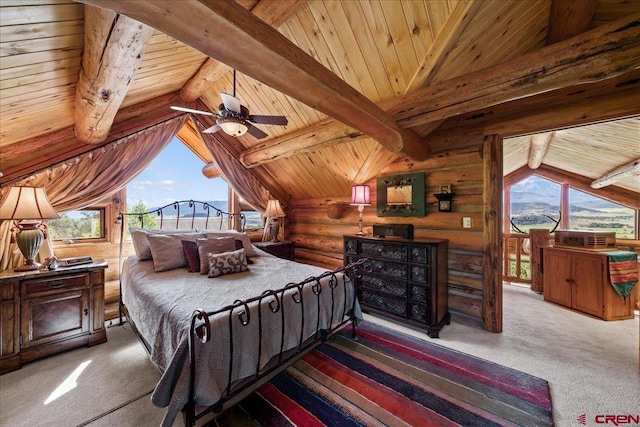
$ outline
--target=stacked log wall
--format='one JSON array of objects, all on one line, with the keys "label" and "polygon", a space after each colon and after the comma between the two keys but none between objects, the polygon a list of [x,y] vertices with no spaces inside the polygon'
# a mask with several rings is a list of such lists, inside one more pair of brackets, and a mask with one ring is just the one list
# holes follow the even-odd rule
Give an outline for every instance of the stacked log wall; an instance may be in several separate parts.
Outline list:
[{"label": "stacked log wall", "polygon": [[[482,326],[483,271],[483,164],[479,145],[452,152],[443,152],[423,162],[409,163],[402,159],[381,170],[380,176],[410,173],[424,171],[426,176],[426,189],[425,193],[426,213],[424,217],[377,217],[376,210],[377,191],[375,178],[363,183],[371,187],[373,205],[364,208],[363,228],[369,237],[374,223],[390,224],[407,223],[414,224],[414,239],[428,238],[449,240],[448,264],[449,308],[454,318]],[[343,235],[354,235],[358,230],[358,207],[349,205],[349,195],[343,197],[294,200],[286,217],[288,238],[296,243],[296,257],[298,261],[333,269],[343,263]],[[435,193],[439,193],[442,184],[451,184],[453,212],[439,212]],[[326,212],[332,204],[343,204],[345,208],[342,216],[336,219],[330,219]],[[471,217],[472,227],[468,229],[462,227],[463,217]]]}]

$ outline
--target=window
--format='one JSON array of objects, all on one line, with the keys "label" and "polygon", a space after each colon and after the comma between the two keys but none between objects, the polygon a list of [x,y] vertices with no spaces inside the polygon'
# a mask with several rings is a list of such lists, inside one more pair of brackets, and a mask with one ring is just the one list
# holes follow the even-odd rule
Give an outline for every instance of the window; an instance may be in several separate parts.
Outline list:
[{"label": "window", "polygon": [[569,221],[570,229],[579,230],[606,231],[612,231],[616,233],[616,239],[635,239],[635,210],[605,200],[574,189],[569,189]]},{"label": "window", "polygon": [[510,210],[512,223],[526,234],[530,228],[545,228],[552,229],[559,216],[560,208],[560,199],[561,185],[534,175],[527,178],[515,184],[511,188],[511,193],[510,197],[511,203]]},{"label": "window", "polygon": [[616,232],[616,239],[637,239],[636,220],[636,210],[572,188],[568,185],[562,185],[536,175],[532,175],[509,187],[509,214],[511,222],[522,232],[527,233],[532,228],[543,228],[552,229],[560,216],[560,202],[563,186],[568,193],[568,206],[562,213],[562,228],[567,228],[575,230],[608,231]]},{"label": "window", "polygon": [[68,240],[91,239],[98,239],[105,238],[105,208],[88,208],[85,209],[60,213],[61,218],[48,221],[48,230],[52,240]]}]

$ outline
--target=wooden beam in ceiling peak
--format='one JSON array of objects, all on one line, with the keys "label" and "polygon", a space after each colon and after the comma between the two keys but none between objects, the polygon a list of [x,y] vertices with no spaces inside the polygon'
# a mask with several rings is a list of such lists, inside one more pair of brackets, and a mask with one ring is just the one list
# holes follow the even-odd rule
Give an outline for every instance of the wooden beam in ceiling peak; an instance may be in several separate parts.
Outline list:
[{"label": "wooden beam in ceiling peak", "polygon": [[[234,2],[220,2],[209,0],[194,0],[175,2],[136,2],[117,0],[79,0],[84,3],[110,9],[145,23],[194,48],[283,93],[368,135],[390,151],[405,155],[415,160],[425,160],[429,154],[429,145],[414,132],[399,128],[393,116],[388,114],[273,28]],[[206,22],[204,28],[193,23]],[[177,21],[192,25],[176,25]]]},{"label": "wooden beam in ceiling peak", "polygon": [[[208,58],[198,71],[184,86],[181,92],[181,98],[188,102],[192,102],[200,97],[208,86],[218,80],[223,75],[231,70],[231,68],[220,62],[212,58]],[[279,27],[302,6],[306,4],[307,0],[281,0],[277,1],[267,0],[260,0],[253,8],[251,12],[267,24],[275,28]]]},{"label": "wooden beam in ceiling peak", "polygon": [[507,62],[422,88],[379,105],[397,119],[399,126],[407,128],[445,119],[492,106],[533,96],[567,87],[580,85],[610,79],[640,68],[640,14],[634,14],[569,39],[532,52]]},{"label": "wooden beam in ceiling peak", "polygon": [[551,142],[555,135],[555,132],[550,132],[548,133],[538,134],[530,136],[530,149],[529,153],[528,164],[529,168],[533,169],[537,169],[542,163],[542,161]]},{"label": "wooden beam in ceiling peak", "polygon": [[482,2],[481,0],[461,0],[455,6],[449,15],[443,27],[434,40],[430,50],[419,66],[412,80],[405,90],[405,94],[431,83],[434,76],[438,71],[466,28],[473,20],[480,9]]},{"label": "wooden beam in ceiling peak", "polygon": [[117,113],[120,108],[142,59],[147,43],[153,32],[153,28],[147,26],[128,17],[111,11],[90,6],[85,6],[85,36],[84,49],[79,78],[76,88],[75,107],[74,117],[75,121],[75,134],[81,142],[96,144],[103,142],[107,137]]}]

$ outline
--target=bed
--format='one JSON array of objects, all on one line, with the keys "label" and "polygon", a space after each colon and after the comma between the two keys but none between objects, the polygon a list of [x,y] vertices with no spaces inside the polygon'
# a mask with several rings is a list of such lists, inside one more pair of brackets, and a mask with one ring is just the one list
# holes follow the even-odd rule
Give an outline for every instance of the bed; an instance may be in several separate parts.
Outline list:
[{"label": "bed", "polygon": [[[234,404],[304,355],[332,333],[350,324],[355,338],[355,326],[361,317],[353,280],[366,265],[366,259],[332,271],[275,257],[253,246],[244,233],[222,229],[228,214],[209,206],[218,221],[213,221],[215,230],[191,226],[187,228],[178,223],[166,229],[164,207],[152,212],[160,219],[159,230],[150,231],[143,227],[130,229],[136,252],[121,262],[121,310],[147,349],[152,361],[161,372],[161,378],[152,394],[152,403],[167,410],[162,425],[171,425],[181,411],[187,426],[215,416]],[[187,250],[194,242],[199,250],[201,273]],[[218,274],[217,266],[231,256],[231,272]],[[148,246],[139,251],[141,234],[146,237]],[[204,202],[186,201],[187,206],[197,211],[196,205]],[[227,247],[233,239],[234,250],[212,251]],[[121,215],[123,236],[127,214]],[[203,274],[206,267],[205,257],[210,261],[208,273]],[[176,211],[176,204],[170,204],[170,210]],[[145,249],[152,249],[150,254],[143,255]]]}]

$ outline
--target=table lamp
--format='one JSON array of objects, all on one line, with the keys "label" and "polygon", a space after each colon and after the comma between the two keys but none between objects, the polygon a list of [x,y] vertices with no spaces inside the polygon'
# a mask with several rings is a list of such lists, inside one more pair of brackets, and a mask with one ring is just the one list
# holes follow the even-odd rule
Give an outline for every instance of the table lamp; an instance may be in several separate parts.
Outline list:
[{"label": "table lamp", "polygon": [[42,219],[52,219],[60,217],[50,204],[44,188],[40,187],[27,187],[17,186],[10,187],[7,195],[0,208],[0,220],[14,220],[14,226],[11,230],[18,247],[26,260],[25,265],[13,269],[18,272],[37,270],[42,266],[35,261],[43,241],[47,236],[47,228]]},{"label": "table lamp", "polygon": [[271,242],[279,242],[278,235],[280,225],[278,218],[286,216],[285,215],[278,200],[274,199],[269,199],[265,213],[265,215],[270,219],[270,224],[272,237]]},{"label": "table lamp", "polygon": [[368,206],[371,205],[370,188],[368,185],[355,185],[351,187],[352,192],[351,195],[351,205],[357,205],[359,213],[359,230],[355,235],[366,235],[363,231],[363,216],[364,206]]}]

